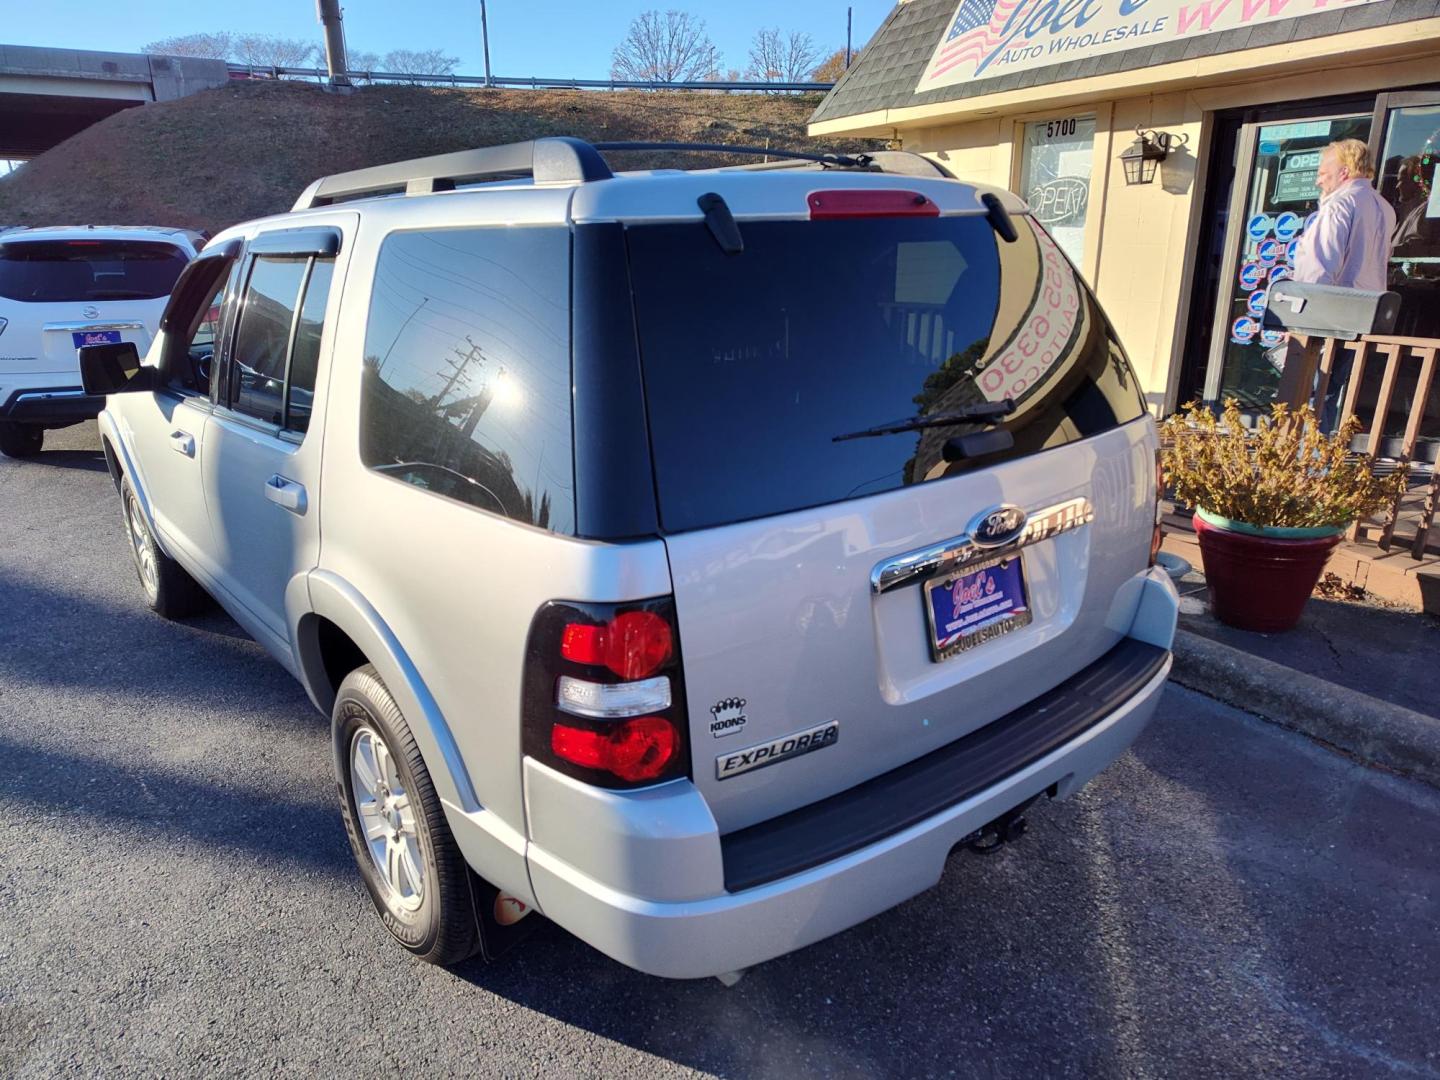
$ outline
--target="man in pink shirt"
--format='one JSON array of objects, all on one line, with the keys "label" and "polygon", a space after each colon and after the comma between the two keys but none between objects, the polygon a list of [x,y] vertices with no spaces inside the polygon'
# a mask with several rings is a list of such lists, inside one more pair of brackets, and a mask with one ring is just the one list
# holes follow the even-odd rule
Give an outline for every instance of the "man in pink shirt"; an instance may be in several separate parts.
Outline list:
[{"label": "man in pink shirt", "polygon": [[1374,176],[1366,145],[1355,138],[1329,144],[1322,153],[1316,183],[1322,195],[1316,218],[1298,240],[1293,274],[1296,281],[1379,291],[1385,290],[1396,215],[1391,206],[1375,191],[1372,181]]},{"label": "man in pink shirt", "polygon": [[[1354,138],[1330,143],[1322,152],[1316,183],[1322,195],[1316,217],[1297,242],[1292,274],[1296,281],[1376,291],[1385,291],[1396,220],[1395,210],[1373,189],[1374,174],[1366,144]],[[1331,432],[1337,424],[1339,401],[1351,372],[1353,353],[1342,349],[1321,409],[1323,429]]]}]

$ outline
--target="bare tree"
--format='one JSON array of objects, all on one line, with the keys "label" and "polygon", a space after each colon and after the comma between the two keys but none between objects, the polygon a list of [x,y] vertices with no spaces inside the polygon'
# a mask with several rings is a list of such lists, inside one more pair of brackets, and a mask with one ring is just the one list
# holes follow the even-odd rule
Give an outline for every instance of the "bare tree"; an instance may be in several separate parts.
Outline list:
[{"label": "bare tree", "polygon": [[615,49],[612,56],[611,77],[618,80],[672,82],[698,81],[715,78],[720,68],[720,53],[706,32],[704,20],[687,12],[650,10],[633,20],[624,39]]},{"label": "bare tree", "polygon": [[317,44],[300,39],[285,38],[273,35],[248,34],[234,36],[232,46],[232,56],[238,63],[267,67],[306,66],[313,63],[322,51]]},{"label": "bare tree", "polygon": [[[837,82],[846,71],[845,54],[845,49],[841,48],[837,50],[815,68],[810,77],[815,81],[833,83]],[[860,50],[853,50],[851,57],[851,67],[860,58]]]},{"label": "bare tree", "polygon": [[382,59],[379,53],[368,51],[356,50],[347,48],[347,65],[350,71],[368,72],[387,69],[382,68]]},{"label": "bare tree", "polygon": [[433,75],[448,75],[453,73],[460,62],[458,57],[449,56],[439,49],[419,50],[397,49],[387,53],[383,60],[383,70],[391,72]]},{"label": "bare tree", "polygon": [[209,33],[195,33],[162,39],[147,44],[142,48],[143,53],[217,59],[226,60],[232,55],[233,34],[222,31]]},{"label": "bare tree", "polygon": [[785,35],[777,28],[758,30],[749,51],[750,63],[746,70],[746,77],[755,81],[786,82],[807,81],[819,58],[818,51],[809,35],[795,30]]}]

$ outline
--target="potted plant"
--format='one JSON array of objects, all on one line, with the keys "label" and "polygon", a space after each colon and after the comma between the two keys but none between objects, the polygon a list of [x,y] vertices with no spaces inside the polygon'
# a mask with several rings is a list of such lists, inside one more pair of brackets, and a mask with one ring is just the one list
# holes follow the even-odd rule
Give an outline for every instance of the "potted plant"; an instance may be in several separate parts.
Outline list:
[{"label": "potted plant", "polygon": [[1349,454],[1350,441],[1360,426],[1354,416],[1333,435],[1323,434],[1309,405],[1295,411],[1279,404],[1247,430],[1235,399],[1227,399],[1222,417],[1194,402],[1162,424],[1162,464],[1165,480],[1178,502],[1195,507],[1194,521],[1214,613],[1223,622],[1246,630],[1277,631],[1293,628],[1341,535],[1351,523],[1392,503],[1406,483],[1403,467],[1383,478],[1373,474],[1371,457]]}]

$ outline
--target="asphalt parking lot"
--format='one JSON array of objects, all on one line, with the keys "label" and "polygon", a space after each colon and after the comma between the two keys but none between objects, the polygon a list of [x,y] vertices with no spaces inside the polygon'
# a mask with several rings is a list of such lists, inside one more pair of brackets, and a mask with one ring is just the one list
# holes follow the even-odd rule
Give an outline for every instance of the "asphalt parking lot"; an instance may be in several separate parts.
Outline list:
[{"label": "asphalt parking lot", "polygon": [[144,609],[92,423],[52,435],[34,461],[0,460],[0,1076],[304,1074],[734,1076],[1440,1076],[1440,792],[1363,768],[1287,732],[1172,686],[1156,721],[1132,752],[1072,801],[1036,807],[1029,836],[991,856],[953,859],[940,887],[852,931],[751,971],[738,986],[660,981],[626,970],[549,924],[509,957],[448,972],[418,964],[385,937],[356,875],[339,821],[327,729],[298,686],[221,613],[170,625]]}]

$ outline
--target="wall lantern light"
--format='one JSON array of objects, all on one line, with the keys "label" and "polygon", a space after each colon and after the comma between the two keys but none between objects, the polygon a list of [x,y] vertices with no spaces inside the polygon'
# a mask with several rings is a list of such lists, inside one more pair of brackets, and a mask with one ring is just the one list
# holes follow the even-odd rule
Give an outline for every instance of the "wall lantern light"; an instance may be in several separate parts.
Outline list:
[{"label": "wall lantern light", "polygon": [[1173,135],[1166,132],[1159,132],[1137,128],[1137,138],[1120,156],[1127,185],[1146,184],[1153,182],[1159,164],[1166,159],[1173,148],[1183,145],[1188,141],[1188,134]]}]

